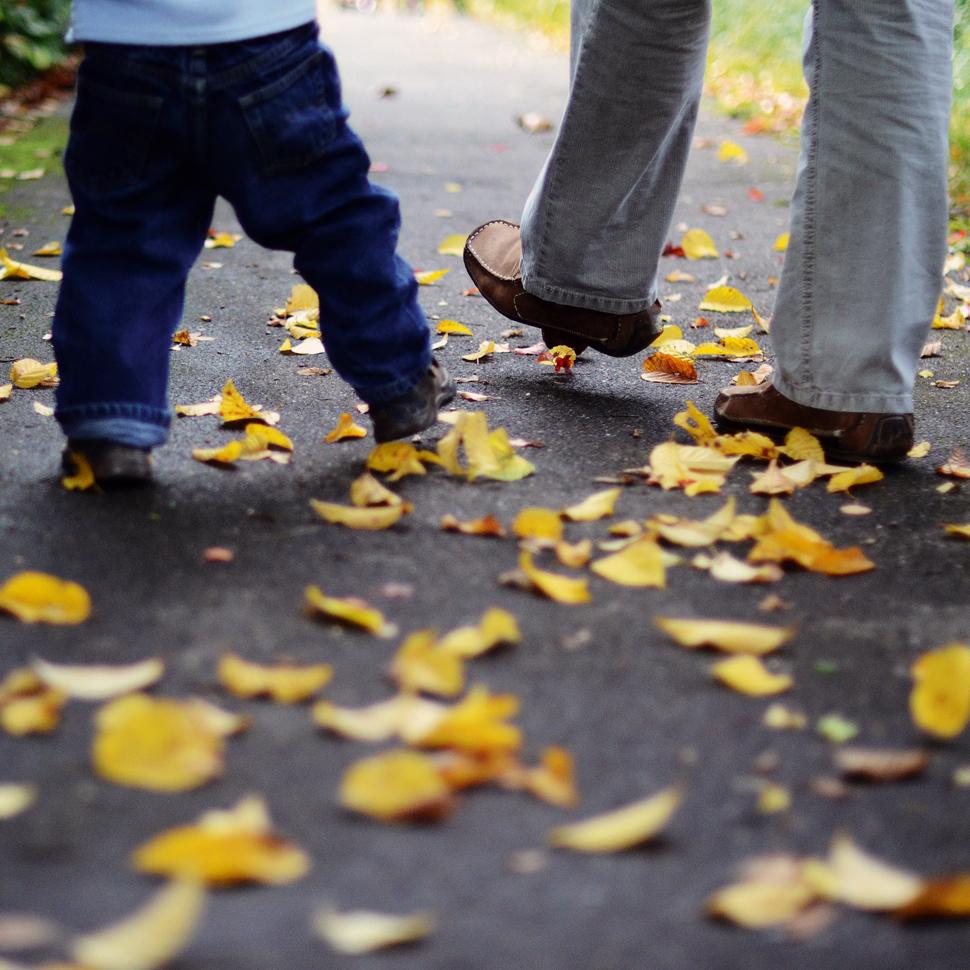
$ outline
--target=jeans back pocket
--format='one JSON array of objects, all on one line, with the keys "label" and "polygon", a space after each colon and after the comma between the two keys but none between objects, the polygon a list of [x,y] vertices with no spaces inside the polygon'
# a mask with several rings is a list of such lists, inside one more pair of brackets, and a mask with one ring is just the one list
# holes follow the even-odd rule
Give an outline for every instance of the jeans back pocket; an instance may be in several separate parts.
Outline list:
[{"label": "jeans back pocket", "polygon": [[338,120],[341,115],[339,104],[340,97],[335,68],[326,50],[319,50],[298,66],[269,84],[238,99],[249,130],[258,147],[265,172],[269,173],[300,169],[325,154],[336,135]]},{"label": "jeans back pocket", "polygon": [[165,99],[161,96],[123,89],[93,81],[81,74],[78,80],[76,103],[70,120],[70,135],[64,158],[65,169],[72,184],[86,190],[96,192],[125,190],[138,183],[144,176],[153,148],[160,116]]}]

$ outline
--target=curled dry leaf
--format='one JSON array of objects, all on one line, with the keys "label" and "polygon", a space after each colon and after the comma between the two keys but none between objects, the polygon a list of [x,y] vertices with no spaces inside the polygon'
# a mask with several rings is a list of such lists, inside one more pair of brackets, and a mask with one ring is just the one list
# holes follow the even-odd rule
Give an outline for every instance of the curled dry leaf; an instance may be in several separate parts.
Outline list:
[{"label": "curled dry leaf", "polygon": [[442,334],[468,336],[472,336],[473,333],[470,328],[456,320],[444,319],[437,324],[436,333]]},{"label": "curled dry leaf", "polygon": [[71,948],[72,957],[89,970],[156,970],[166,965],[188,945],[200,922],[205,908],[205,892],[198,882],[191,880],[177,880],[162,889],[143,907],[125,920],[96,932],[77,938]]},{"label": "curled dry leaf", "polygon": [[325,663],[300,667],[291,664],[261,665],[246,660],[234,653],[225,653],[220,659],[218,667],[218,677],[221,684],[234,696],[246,699],[266,695],[278,703],[293,704],[308,700],[333,678],[333,667]]},{"label": "curled dry leaf", "polygon": [[723,536],[730,527],[736,515],[736,501],[732,495],[720,510],[703,520],[677,519],[665,521],[658,517],[651,520],[647,525],[666,541],[672,544],[687,547],[699,547],[711,545]]},{"label": "curled dry leaf", "polygon": [[367,429],[356,423],[351,414],[347,412],[342,412],[339,417],[336,426],[326,435],[324,439],[326,443],[336,443],[344,440],[365,438],[367,434]]},{"label": "curled dry leaf", "polygon": [[408,741],[428,748],[446,748],[480,755],[517,751],[522,745],[522,734],[518,726],[505,723],[519,712],[519,700],[512,694],[491,695],[484,687],[476,686],[469,691],[465,698],[445,710],[431,723],[411,733]]},{"label": "curled dry leaf", "polygon": [[576,522],[585,522],[596,521],[613,515],[616,502],[622,490],[621,488],[611,488],[595,492],[579,503],[563,509],[561,514],[564,519]]},{"label": "curled dry leaf", "polygon": [[329,907],[319,910],[313,920],[313,931],[336,952],[349,955],[360,955],[403,944],[414,943],[430,935],[435,930],[436,920],[432,913],[419,912],[402,916],[385,914],[368,911],[349,911],[341,913]]},{"label": "curled dry leaf", "polygon": [[390,673],[403,691],[410,692],[423,692],[444,697],[454,697],[461,693],[465,685],[463,659],[457,652],[441,648],[433,630],[422,630],[412,634],[405,640],[392,660]]},{"label": "curled dry leaf", "polygon": [[894,913],[899,919],[911,919],[947,917],[970,917],[970,873],[948,876],[939,876],[925,880],[921,891],[909,902]]},{"label": "curled dry leaf", "polygon": [[376,506],[385,506],[390,507],[403,506],[406,512],[410,512],[414,508],[411,504],[406,502],[398,495],[387,488],[370,474],[365,472],[351,483],[350,496],[352,505],[359,508],[364,508]]},{"label": "curled dry leaf", "polygon": [[536,568],[531,553],[523,551],[519,559],[519,568],[529,581],[534,589],[548,598],[560,603],[571,604],[580,604],[589,602],[591,598],[586,580],[564,576]]},{"label": "curled dry leaf", "polygon": [[141,690],[157,682],[164,675],[164,662],[158,657],[127,665],[64,665],[52,663],[38,658],[33,661],[33,670],[45,685],[71,698],[90,701],[100,701]]},{"label": "curled dry leaf", "polygon": [[436,270],[415,272],[415,279],[419,285],[428,286],[433,285],[451,271],[449,268]]},{"label": "curled dry leaf", "polygon": [[697,369],[691,357],[681,354],[673,353],[663,350],[659,350],[643,360],[642,367],[641,379],[648,382],[661,383],[688,384],[696,383],[698,379]]},{"label": "curled dry leaf", "polygon": [[757,342],[751,338],[745,338],[726,337],[715,343],[705,343],[698,346],[694,351],[695,356],[701,356],[720,357],[732,360],[752,360],[763,359],[763,352]]},{"label": "curled dry leaf", "polygon": [[835,757],[836,765],[843,775],[850,778],[876,782],[892,782],[914,777],[922,774],[930,763],[930,754],[918,749],[878,749],[858,747],[843,747],[836,750]]},{"label": "curled dry leaf", "polygon": [[748,654],[729,657],[714,664],[711,670],[717,680],[736,691],[752,696],[770,696],[790,690],[794,684],[793,678],[788,675],[774,673],[768,670],[759,657]]},{"label": "curled dry leaf", "polygon": [[713,557],[700,554],[691,561],[692,566],[708,571],[711,577],[719,581],[738,584],[769,583],[780,581],[784,575],[783,569],[773,563],[766,563],[759,566],[754,566],[736,558],[727,552],[722,552]]},{"label": "curled dry leaf", "polygon": [[707,913],[711,916],[727,920],[747,929],[763,929],[788,923],[801,913],[819,898],[819,892],[805,874],[806,861],[786,856],[775,856],[751,861],[743,880],[715,892],[707,901]]},{"label": "curled dry leaf", "polygon": [[[515,453],[504,428],[489,430],[484,412],[463,412],[458,415],[453,428],[437,443],[438,459],[448,472],[456,476],[467,477],[471,482],[480,477],[501,481],[516,481],[531,475],[535,470],[535,466]],[[463,467],[459,459],[459,451],[463,447],[467,467]]]},{"label": "curled dry leaf", "polygon": [[402,748],[360,760],[349,767],[341,782],[338,799],[343,807],[382,821],[437,821],[445,817],[453,807],[453,801],[449,787],[441,777],[433,760],[428,755]]},{"label": "curled dry leaf", "polygon": [[698,308],[703,311],[709,311],[726,313],[735,312],[746,312],[752,309],[753,304],[746,296],[734,287],[726,286],[717,286],[707,291]]},{"label": "curled dry leaf", "polygon": [[857,486],[881,481],[886,476],[877,468],[866,463],[854,468],[833,475],[828,482],[827,489],[830,493],[847,492],[852,488]]},{"label": "curled dry leaf", "polygon": [[573,544],[562,541],[556,542],[555,553],[558,560],[565,568],[580,569],[587,565],[592,557],[593,544],[591,539],[585,539]]},{"label": "curled dry leaf", "polygon": [[206,811],[194,825],[184,825],[163,832],[138,848],[132,855],[132,864],[136,870],[157,875],[194,879],[211,886],[226,886],[244,883],[287,884],[300,878],[310,869],[310,859],[299,847],[275,834],[263,799],[257,796],[249,796],[240,800],[233,809]]},{"label": "curled dry leaf", "polygon": [[171,699],[155,699],[143,694],[133,694],[113,701],[100,709],[96,716],[96,733],[93,745],[94,766],[99,775],[116,784],[148,790],[173,792],[190,790],[206,783],[221,773],[223,766],[224,737],[229,731],[220,729],[202,708],[191,702]]},{"label": "curled dry leaf", "polygon": [[61,486],[68,491],[85,491],[97,488],[97,483],[89,459],[81,452],[67,450],[67,461],[72,465],[72,471],[63,475],[61,479]]},{"label": "curled dry leaf", "polygon": [[970,722],[970,646],[954,643],[921,655],[914,663],[911,670],[914,682],[909,701],[910,710],[915,724],[926,733],[945,740],[958,737]]},{"label": "curled dry leaf", "polygon": [[543,752],[540,764],[533,768],[514,766],[503,774],[500,780],[507,787],[526,790],[542,800],[562,808],[572,808],[578,804],[579,797],[575,782],[574,762],[570,753],[561,747],[549,747]]},{"label": "curled dry leaf", "polygon": [[723,455],[713,447],[680,445],[674,442],[667,442],[654,447],[650,455],[650,473],[649,484],[658,485],[665,490],[682,488],[688,496],[719,492],[728,474],[740,458]]},{"label": "curled dry leaf", "polygon": [[15,574],[0,586],[0,611],[5,611],[24,623],[43,623],[55,625],[77,625],[88,619],[91,611],[91,601],[88,593],[81,585],[42,572],[26,571]]},{"label": "curled dry leaf", "polygon": [[314,511],[328,523],[341,525],[352,529],[372,531],[384,530],[394,525],[407,511],[404,503],[390,506],[372,507],[364,507],[348,506],[311,499],[310,504]]},{"label": "curled dry leaf", "polygon": [[310,615],[337,621],[343,624],[363,629],[381,638],[389,638],[396,635],[397,629],[394,625],[387,622],[380,611],[370,606],[363,600],[353,597],[342,598],[326,596],[318,586],[312,585],[305,589],[305,607]]},{"label": "curled dry leaf", "polygon": [[340,707],[327,701],[318,701],[313,708],[313,719],[318,726],[346,738],[363,741],[376,742],[398,737],[407,742],[428,733],[441,719],[448,709],[440,703],[413,695],[400,694],[387,700],[359,708]]},{"label": "curled dry leaf", "polygon": [[409,475],[426,475],[426,470],[422,462],[433,461],[437,462],[437,456],[427,452],[420,452],[409,442],[388,442],[378,445],[367,458],[367,468],[379,473],[389,474],[389,481],[395,482]]},{"label": "curled dry leaf", "polygon": [[780,627],[723,620],[680,619],[657,617],[654,621],[658,627],[670,636],[681,646],[689,648],[709,647],[728,653],[763,655],[776,651],[793,636],[795,631],[793,627]]},{"label": "curled dry leaf", "polygon": [[28,264],[11,259],[5,248],[0,248],[0,280],[5,279],[36,280],[52,282],[59,282],[62,278],[62,272]]},{"label": "curled dry leaf", "polygon": [[7,820],[21,814],[33,805],[37,798],[38,790],[34,784],[0,783],[0,820]]},{"label": "curled dry leaf", "polygon": [[805,714],[800,711],[794,710],[781,703],[774,703],[765,710],[762,720],[764,726],[774,730],[804,730],[808,725],[808,720]]},{"label": "curled dry leaf", "polygon": [[680,786],[671,786],[650,797],[600,815],[575,823],[554,828],[549,834],[549,842],[555,846],[588,853],[611,853],[625,850],[652,840],[665,828],[683,800],[683,791]]},{"label": "curled dry leaf", "polygon": [[505,530],[501,523],[491,514],[477,519],[461,521],[451,514],[446,514],[439,522],[440,528],[445,531],[456,532],[469,535],[487,536],[501,538],[505,536]]},{"label": "curled dry leaf", "polygon": [[970,463],[962,450],[958,448],[954,450],[945,464],[936,469],[938,474],[959,479],[970,479]]}]

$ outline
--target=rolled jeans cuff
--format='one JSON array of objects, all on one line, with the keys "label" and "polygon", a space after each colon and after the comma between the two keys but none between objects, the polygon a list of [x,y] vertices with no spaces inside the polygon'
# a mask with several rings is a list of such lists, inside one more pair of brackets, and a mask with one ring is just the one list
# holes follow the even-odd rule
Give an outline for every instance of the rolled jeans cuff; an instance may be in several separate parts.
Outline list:
[{"label": "rolled jeans cuff", "polygon": [[55,415],[66,436],[71,439],[112,441],[117,444],[138,448],[150,448],[163,444],[167,439],[172,415],[168,409],[162,409],[136,403],[114,402],[57,408]]},{"label": "rolled jeans cuff", "polygon": [[770,381],[783,396],[801,405],[827,411],[854,413],[899,414],[911,414],[914,409],[913,395],[905,393],[865,393],[828,391],[816,388],[805,388],[792,384],[776,371]]},{"label": "rolled jeans cuff", "polygon": [[419,366],[408,372],[403,376],[385,384],[367,388],[355,387],[355,391],[362,400],[371,405],[385,404],[406,396],[427,373],[431,365],[432,358],[430,349],[426,349],[420,358],[421,362]]},{"label": "rolled jeans cuff", "polygon": [[642,312],[652,307],[657,298],[655,293],[645,299],[631,299],[600,296],[543,282],[523,272],[523,287],[527,293],[553,303],[583,308],[606,313],[622,315]]}]

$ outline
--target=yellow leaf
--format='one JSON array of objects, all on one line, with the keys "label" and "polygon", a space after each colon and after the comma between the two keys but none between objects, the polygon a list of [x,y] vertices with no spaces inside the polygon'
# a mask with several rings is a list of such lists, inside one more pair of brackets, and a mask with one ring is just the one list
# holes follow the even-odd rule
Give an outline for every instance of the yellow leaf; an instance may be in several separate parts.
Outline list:
[{"label": "yellow leaf", "polygon": [[779,448],[772,440],[765,435],[752,431],[744,431],[731,435],[718,435],[712,443],[715,448],[723,454],[744,457],[751,457],[762,460],[769,460],[778,456]]},{"label": "yellow leaf", "polygon": [[655,446],[650,455],[650,484],[656,484],[666,490],[683,488],[688,495],[719,491],[727,474],[740,458],[722,455],[716,448],[704,446],[684,446],[671,441]]},{"label": "yellow leaf", "polygon": [[877,468],[868,464],[863,464],[855,468],[850,469],[835,475],[829,480],[827,488],[829,493],[846,492],[855,486],[878,482],[886,476]]},{"label": "yellow leaf", "polygon": [[438,322],[436,329],[436,333],[441,334],[472,336],[473,332],[465,325],[457,321],[448,319],[444,319]]},{"label": "yellow leaf", "polygon": [[750,335],[753,330],[753,325],[749,325],[731,328],[717,327],[713,328],[713,332],[719,339],[724,340],[744,339]]},{"label": "yellow leaf", "polygon": [[452,234],[445,238],[438,246],[437,252],[442,255],[449,255],[461,257],[464,251],[464,247],[468,237],[467,234]]},{"label": "yellow leaf", "polygon": [[46,257],[53,257],[62,255],[62,248],[61,243],[55,240],[47,243],[32,253],[33,256]]},{"label": "yellow leaf", "polygon": [[442,779],[432,759],[418,752],[403,749],[388,752],[361,760],[351,765],[344,775],[340,786],[339,797],[342,807],[385,821],[441,820],[453,807],[450,789]]},{"label": "yellow leaf", "polygon": [[208,401],[196,404],[182,405],[175,405],[175,414],[180,417],[194,417],[201,416],[216,415],[220,413],[222,398],[222,394],[218,394]]},{"label": "yellow leaf", "polygon": [[563,524],[559,513],[553,509],[538,507],[528,507],[519,512],[512,525],[512,530],[515,535],[521,538],[542,540],[553,543],[559,540],[563,533]]},{"label": "yellow leaf", "polygon": [[970,646],[954,643],[923,654],[914,663],[911,670],[915,685],[910,695],[910,710],[915,724],[922,730],[938,738],[949,739],[957,737],[970,722]]},{"label": "yellow leaf", "polygon": [[101,701],[143,689],[155,683],[163,676],[165,667],[162,660],[154,658],[127,665],[65,665],[52,663],[39,658],[33,660],[33,669],[42,682],[50,688],[72,698],[90,701]]},{"label": "yellow leaf", "polygon": [[672,522],[662,522],[658,520],[652,520],[649,524],[666,542],[685,547],[699,547],[711,545],[720,538],[730,527],[735,517],[736,501],[732,495],[721,509],[705,519],[698,521],[687,519],[676,519]]},{"label": "yellow leaf", "polygon": [[867,559],[860,548],[837,549],[812,529],[794,520],[777,499],[772,499],[768,509],[768,528],[760,535],[754,548],[748,554],[748,559],[754,562],[782,562],[791,559],[804,568],[831,576],[843,576],[875,569],[875,564]]},{"label": "yellow leaf", "polygon": [[317,913],[313,921],[314,932],[336,952],[349,955],[360,955],[402,944],[414,943],[428,936],[435,930],[435,918],[431,913],[418,912],[403,916],[389,915],[368,911],[350,911],[341,913],[327,907]]},{"label": "yellow leaf", "polygon": [[[290,339],[286,339],[280,347],[278,352],[281,353],[302,356],[307,356],[320,355],[325,353],[325,348],[323,343],[319,336],[314,333],[307,335],[301,340],[297,344],[293,344]],[[302,332],[307,328],[292,328],[293,330],[298,329]],[[293,336],[298,336],[294,332]]]},{"label": "yellow leaf", "polygon": [[219,448],[207,449],[203,448],[193,449],[191,458],[204,463],[212,463],[225,465],[232,464],[240,459],[243,453],[243,443],[239,440],[233,440]]},{"label": "yellow leaf", "polygon": [[620,551],[591,563],[591,570],[601,577],[619,585],[631,587],[648,587],[663,589],[666,585],[666,561],[664,552],[652,537],[645,537],[633,541]]},{"label": "yellow leaf", "polygon": [[62,476],[61,485],[66,491],[83,491],[96,488],[97,483],[91,466],[87,456],[80,452],[68,451],[68,459],[73,465],[73,471]]},{"label": "yellow leaf", "polygon": [[757,811],[761,814],[769,815],[789,810],[791,804],[791,795],[788,789],[775,783],[765,781],[760,788],[756,805]]},{"label": "yellow leaf", "polygon": [[0,248],[0,280],[5,279],[37,280],[55,282],[61,281],[63,275],[60,271],[43,268],[12,260],[5,248]]},{"label": "yellow leaf", "polygon": [[394,506],[361,508],[352,506],[347,506],[311,499],[310,503],[315,512],[328,523],[342,525],[352,529],[373,531],[386,529],[394,525],[406,512],[403,504]]},{"label": "yellow leaf", "polygon": [[223,764],[224,735],[196,704],[170,699],[155,699],[142,694],[133,694],[114,700],[100,709],[96,716],[96,734],[93,745],[94,766],[100,775],[115,784],[155,791],[186,791],[203,785],[221,773]]},{"label": "yellow leaf", "polygon": [[715,441],[718,435],[710,421],[695,405],[691,400],[686,401],[687,409],[674,415],[673,424],[688,433],[698,445],[708,445]]},{"label": "yellow leaf", "polygon": [[824,464],[825,460],[824,451],[821,444],[817,438],[805,429],[795,427],[787,433],[784,444],[780,449],[781,453],[795,461],[811,460]]},{"label": "yellow leaf", "polygon": [[914,459],[922,458],[929,454],[931,448],[931,444],[929,441],[923,440],[914,445],[907,454],[907,457]]},{"label": "yellow leaf", "polygon": [[405,692],[423,692],[444,697],[455,697],[464,690],[464,673],[462,657],[452,650],[444,649],[437,644],[434,630],[422,630],[411,634],[403,643],[393,659],[390,670],[392,676]]},{"label": "yellow leaf", "polygon": [[462,356],[462,360],[475,363],[480,361],[490,356],[495,352],[496,346],[495,342],[490,340],[485,340],[480,343],[478,350],[467,355]]},{"label": "yellow leaf", "polygon": [[38,387],[54,387],[58,381],[58,371],[56,363],[44,364],[32,358],[17,359],[12,365],[10,372],[10,378],[14,386],[21,389],[30,389]]},{"label": "yellow leaf", "polygon": [[334,429],[327,434],[325,438],[325,443],[333,443],[349,439],[358,439],[366,437],[367,429],[355,423],[351,414],[347,412],[342,412]]},{"label": "yellow leaf", "polygon": [[803,713],[791,709],[780,703],[774,703],[765,710],[762,721],[765,726],[774,730],[804,730],[808,724],[808,719]]},{"label": "yellow leaf", "polygon": [[769,696],[790,690],[794,683],[793,678],[787,675],[774,674],[767,669],[759,657],[748,654],[743,654],[727,658],[713,665],[712,672],[716,679],[738,692],[753,696]]},{"label": "yellow leaf", "polygon": [[719,257],[719,253],[713,239],[705,230],[696,228],[686,231],[679,242],[687,259],[694,260]]},{"label": "yellow leaf", "polygon": [[648,382],[669,383],[693,383],[697,381],[698,377],[696,366],[689,356],[659,351],[644,359],[642,366],[643,372],[640,378]]},{"label": "yellow leaf", "polygon": [[170,883],[156,894],[149,902],[127,919],[99,931],[76,938],[71,947],[71,956],[89,970],[156,970],[169,964],[188,944],[200,923],[206,903],[204,889],[195,880],[178,880]]},{"label": "yellow leaf", "polygon": [[234,696],[248,699],[266,694],[278,703],[293,704],[307,700],[319,691],[333,677],[333,667],[324,663],[302,667],[289,664],[263,665],[250,662],[233,653],[224,653],[220,659],[218,667],[219,682]]},{"label": "yellow leaf", "polygon": [[0,611],[7,611],[23,623],[44,623],[56,625],[77,625],[88,619],[91,611],[90,596],[81,585],[44,573],[32,571],[23,571],[9,578],[0,588]]},{"label": "yellow leaf", "polygon": [[579,798],[575,783],[573,758],[568,751],[559,747],[549,747],[543,753],[540,765],[524,771],[520,786],[546,802],[563,808],[573,808],[578,802]]},{"label": "yellow leaf", "polygon": [[454,515],[446,514],[439,522],[440,527],[445,531],[457,532],[469,535],[488,536],[501,538],[505,536],[505,530],[501,523],[494,516],[488,515],[474,520],[460,521]]},{"label": "yellow leaf", "polygon": [[241,443],[242,447],[241,458],[245,460],[261,454],[268,449],[276,449],[292,453],[294,447],[292,441],[281,430],[263,424],[251,423],[244,426],[245,437]]},{"label": "yellow leaf", "polygon": [[785,469],[779,466],[774,459],[769,462],[768,468],[759,473],[752,473],[752,482],[749,489],[753,494],[768,495],[785,495],[792,494],[798,486],[798,483],[788,476]]},{"label": "yellow leaf", "polygon": [[319,310],[319,298],[314,289],[306,284],[295,284],[286,302],[285,313],[290,315],[298,311]]},{"label": "yellow leaf", "polygon": [[964,538],[970,539],[970,523],[965,524],[948,524],[944,525],[945,531],[949,534],[958,536]]},{"label": "yellow leaf", "polygon": [[310,869],[310,860],[299,847],[273,833],[265,802],[259,796],[249,796],[239,801],[233,809],[205,812],[196,824],[177,827],[164,832],[139,847],[132,855],[132,864],[137,871],[164,876],[190,878],[212,886],[224,886],[252,883],[279,885],[290,883],[302,877]]},{"label": "yellow leaf", "polygon": [[413,695],[401,694],[387,700],[360,708],[339,707],[327,701],[318,701],[313,708],[313,719],[318,726],[350,739],[375,742],[388,740],[398,735],[407,741],[427,733],[430,728],[439,722],[447,709],[443,704]]},{"label": "yellow leaf", "polygon": [[611,853],[625,850],[654,839],[667,825],[682,802],[683,792],[679,786],[671,786],[650,797],[615,810],[575,823],[554,828],[549,835],[551,845],[588,853]]},{"label": "yellow leaf", "polygon": [[839,834],[834,837],[826,863],[831,876],[828,896],[855,908],[872,911],[892,911],[911,903],[919,894],[923,886],[923,880],[914,875],[883,863],[859,849],[847,834]]},{"label": "yellow leaf", "polygon": [[709,647],[729,653],[764,655],[777,650],[794,635],[794,629],[724,620],[677,619],[657,617],[655,621],[656,625],[675,640],[679,645],[689,648]]},{"label": "yellow leaf", "polygon": [[0,401],[4,401],[9,400],[12,394],[13,386],[12,382],[7,384],[0,385]]},{"label": "yellow leaf", "polygon": [[451,270],[446,268],[438,270],[419,272],[415,272],[415,279],[419,285],[428,286],[432,285],[445,276]]},{"label": "yellow leaf", "polygon": [[774,252],[785,252],[788,248],[790,240],[790,232],[784,232],[777,237],[772,248]]},{"label": "yellow leaf", "polygon": [[711,915],[728,920],[747,929],[762,929],[787,923],[818,899],[819,894],[805,874],[805,865],[799,860],[783,857],[765,859],[742,881],[723,888],[712,895],[707,902],[707,912]]},{"label": "yellow leaf", "polygon": [[424,725],[420,724],[408,731],[407,740],[422,747],[435,748],[446,748],[478,754],[509,752],[518,750],[523,742],[520,728],[504,722],[518,713],[519,701],[515,696],[507,694],[491,695],[484,687],[476,686],[469,691],[466,697]]},{"label": "yellow leaf", "polygon": [[615,504],[622,490],[621,488],[610,488],[593,493],[581,502],[562,510],[561,516],[569,521],[580,522],[587,522],[599,520],[613,515]]},{"label": "yellow leaf", "polygon": [[232,379],[226,381],[221,393],[219,413],[223,420],[224,424],[232,424],[243,421],[253,421],[260,422],[265,420],[254,408],[247,403],[241,393],[236,388]]},{"label": "yellow leaf", "polygon": [[533,585],[535,589],[548,598],[560,603],[571,604],[587,603],[591,600],[586,579],[577,579],[538,569],[533,563],[532,555],[527,552],[521,552],[519,560],[519,567]]},{"label": "yellow leaf", "polygon": [[756,357],[763,353],[760,347],[753,338],[740,338],[726,337],[718,343],[706,343],[697,347],[694,352],[695,356],[713,356],[734,359]]},{"label": "yellow leaf", "polygon": [[648,349],[655,349],[667,344],[683,340],[683,333],[681,328],[675,325],[667,324],[663,326],[660,334],[648,345]]},{"label": "yellow leaf", "polygon": [[582,568],[588,564],[592,556],[592,540],[586,539],[571,545],[564,541],[559,541],[555,547],[556,556],[559,562],[567,568],[578,569]]},{"label": "yellow leaf", "polygon": [[213,231],[204,243],[204,247],[208,249],[221,248],[233,248],[241,237],[240,235],[226,232],[217,232]]},{"label": "yellow leaf", "polygon": [[408,475],[425,475],[426,471],[418,452],[414,445],[407,442],[394,441],[377,445],[367,459],[367,468],[373,471],[390,474],[389,481],[395,482]]},{"label": "yellow leaf", "polygon": [[726,313],[735,312],[747,312],[753,308],[752,302],[739,290],[730,286],[723,285],[714,287],[707,292],[699,305],[700,310]]},{"label": "yellow leaf", "polygon": [[680,270],[669,273],[664,277],[665,281],[672,283],[680,283],[678,282],[692,283],[697,281],[695,277],[691,274]]},{"label": "yellow leaf", "polygon": [[756,567],[737,559],[727,552],[722,552],[712,558],[708,557],[695,557],[691,564],[696,568],[707,570],[711,576],[718,581],[739,584],[777,582],[783,578],[783,569],[772,563],[764,564]]},{"label": "yellow leaf", "polygon": [[401,497],[387,488],[370,474],[366,472],[353,481],[350,490],[350,497],[352,505],[360,508],[376,506],[407,506],[407,511],[411,508],[410,503],[406,503]]},{"label": "yellow leaf", "polygon": [[37,795],[36,785],[26,784],[0,783],[0,820],[5,820],[13,818],[27,810],[35,802]]},{"label": "yellow leaf", "polygon": [[734,161],[738,164],[745,164],[748,160],[748,155],[746,151],[742,146],[731,140],[721,140],[717,155],[718,161],[723,162]]},{"label": "yellow leaf", "polygon": [[920,892],[911,902],[896,911],[897,918],[907,919],[929,917],[967,917],[970,913],[970,874],[958,874],[951,876],[942,876],[927,880]]},{"label": "yellow leaf", "polygon": [[318,586],[312,585],[305,589],[305,606],[311,616],[320,616],[363,629],[381,638],[390,638],[397,634],[397,628],[386,621],[382,613],[362,600],[355,598],[341,598],[326,596]]},{"label": "yellow leaf", "polygon": [[458,627],[442,638],[439,644],[440,649],[464,658],[470,658],[482,655],[502,643],[512,644],[520,642],[521,635],[516,618],[504,609],[492,607],[485,612],[476,626]]},{"label": "yellow leaf", "polygon": [[[481,477],[502,481],[515,481],[531,475],[535,470],[534,466],[515,452],[503,427],[490,432],[484,412],[461,412],[454,427],[439,443],[438,450],[442,463],[452,474],[465,475],[471,480]],[[468,469],[462,468],[458,459],[458,447],[463,447]]]}]

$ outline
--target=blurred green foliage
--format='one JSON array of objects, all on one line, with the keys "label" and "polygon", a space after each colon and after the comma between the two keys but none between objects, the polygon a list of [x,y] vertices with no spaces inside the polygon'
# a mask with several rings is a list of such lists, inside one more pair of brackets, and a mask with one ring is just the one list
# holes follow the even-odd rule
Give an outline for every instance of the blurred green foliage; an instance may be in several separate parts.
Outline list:
[{"label": "blurred green foliage", "polygon": [[64,52],[63,37],[69,17],[70,0],[0,0],[0,85],[13,87],[56,64]]}]

